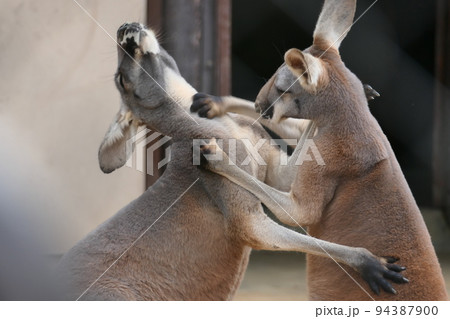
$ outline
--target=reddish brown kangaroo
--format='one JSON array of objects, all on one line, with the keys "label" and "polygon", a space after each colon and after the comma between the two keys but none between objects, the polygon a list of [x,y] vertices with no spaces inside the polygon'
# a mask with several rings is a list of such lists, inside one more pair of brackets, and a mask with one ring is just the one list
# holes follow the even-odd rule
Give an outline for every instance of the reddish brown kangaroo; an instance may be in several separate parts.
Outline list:
[{"label": "reddish brown kangaroo", "polygon": [[[307,254],[307,267],[309,297],[313,300],[431,300],[447,300],[447,294],[440,266],[424,221],[390,145],[375,118],[370,114],[362,83],[343,63],[338,50],[340,43],[352,25],[357,0],[326,0],[315,30],[313,45],[305,50],[291,49],[285,55],[285,62],[261,90],[256,100],[256,109],[282,127],[285,118],[310,119],[316,128],[313,140],[326,165],[320,165],[314,161],[307,161],[297,167],[296,176],[289,192],[277,190],[257,180],[236,166],[228,165],[228,158],[224,152],[222,161],[208,161],[207,168],[226,177],[254,194],[282,221],[287,221],[286,213],[293,217],[297,223],[308,226],[309,234],[320,239],[344,245],[357,245],[365,248],[376,254],[395,256],[407,267],[405,274],[411,283],[399,286],[397,295],[370,295],[357,287],[347,274],[337,270],[336,265],[329,259]],[[213,139],[203,152],[222,152]],[[343,266],[350,275],[364,285],[353,268]]]}]

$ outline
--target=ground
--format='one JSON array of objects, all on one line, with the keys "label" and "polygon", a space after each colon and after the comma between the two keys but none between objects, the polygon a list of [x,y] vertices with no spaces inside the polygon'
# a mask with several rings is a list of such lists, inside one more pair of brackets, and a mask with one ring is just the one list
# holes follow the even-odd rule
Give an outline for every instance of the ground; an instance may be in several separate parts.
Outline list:
[{"label": "ground", "polygon": [[[254,251],[251,256],[249,265],[243,281],[234,299],[235,300],[283,300],[287,301],[296,300],[307,300],[306,276],[305,267],[305,255],[300,253],[294,253]],[[440,254],[439,258],[446,282],[446,286],[450,296],[450,254]]]}]

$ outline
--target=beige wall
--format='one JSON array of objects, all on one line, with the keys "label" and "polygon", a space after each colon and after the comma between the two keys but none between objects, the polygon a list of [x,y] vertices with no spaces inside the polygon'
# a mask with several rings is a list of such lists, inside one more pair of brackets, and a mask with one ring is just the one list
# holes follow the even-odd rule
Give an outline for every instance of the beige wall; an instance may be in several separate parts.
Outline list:
[{"label": "beige wall", "polygon": [[[61,1],[3,0],[0,15],[0,159],[0,191],[8,195],[3,203],[0,218],[6,219],[13,216],[21,223],[31,225],[41,239],[47,239],[49,253],[62,253],[96,226],[143,192],[145,176],[136,170],[125,167],[109,175],[103,174],[98,167],[97,156],[98,147],[110,121],[119,107],[119,96],[113,84],[116,61],[115,42],[71,0]],[[114,37],[118,27],[125,21],[145,21],[145,0],[114,1],[98,0],[79,0],[80,4]]]}]

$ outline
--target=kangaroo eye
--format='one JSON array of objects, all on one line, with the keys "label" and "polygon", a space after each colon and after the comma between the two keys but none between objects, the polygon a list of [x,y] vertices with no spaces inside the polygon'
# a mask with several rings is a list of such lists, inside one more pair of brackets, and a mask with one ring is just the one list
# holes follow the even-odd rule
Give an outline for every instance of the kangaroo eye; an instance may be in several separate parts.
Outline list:
[{"label": "kangaroo eye", "polygon": [[281,95],[282,94],[287,94],[291,92],[287,91],[286,91],[277,87],[276,86],[277,93]]},{"label": "kangaroo eye", "polygon": [[124,85],[123,78],[122,74],[119,74],[119,83],[121,87],[125,89]]}]

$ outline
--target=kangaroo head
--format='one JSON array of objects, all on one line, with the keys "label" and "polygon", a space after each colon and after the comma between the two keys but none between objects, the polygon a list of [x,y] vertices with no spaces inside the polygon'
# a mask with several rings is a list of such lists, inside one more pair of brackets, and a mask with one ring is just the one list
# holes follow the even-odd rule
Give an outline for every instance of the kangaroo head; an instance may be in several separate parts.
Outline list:
[{"label": "kangaroo head", "polygon": [[286,52],[284,58],[285,62],[262,88],[256,100],[256,107],[265,117],[269,117],[278,122],[288,117],[310,119],[319,122],[329,119],[331,114],[341,112],[343,107],[349,107],[348,101],[365,103],[363,86],[353,73],[346,68],[339,55],[339,45],[348,32],[352,24],[356,7],[356,0],[326,0],[319,18],[313,35],[314,41],[311,47],[303,51],[296,49],[291,49]]},{"label": "kangaroo head", "polygon": [[160,46],[154,32],[138,23],[125,23],[117,31],[118,55],[118,67],[115,76],[115,84],[120,93],[122,102],[121,107],[105,136],[99,150],[99,163],[103,172],[108,173],[124,165],[130,156],[132,150],[127,145],[127,141],[136,133],[138,126],[145,125],[154,130],[158,131],[158,125],[163,117],[171,117],[175,112],[179,112],[181,106],[187,109],[191,105],[192,97],[196,91],[188,84],[180,74],[174,59]]}]

